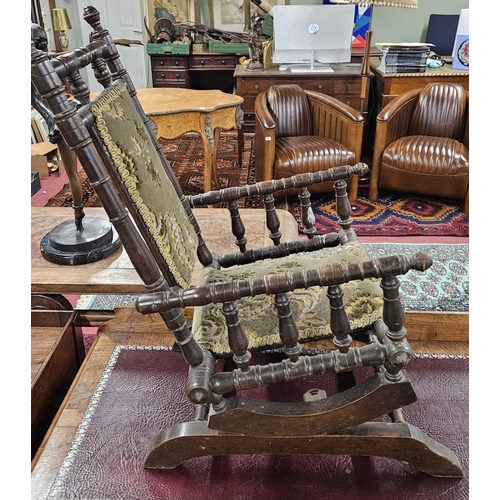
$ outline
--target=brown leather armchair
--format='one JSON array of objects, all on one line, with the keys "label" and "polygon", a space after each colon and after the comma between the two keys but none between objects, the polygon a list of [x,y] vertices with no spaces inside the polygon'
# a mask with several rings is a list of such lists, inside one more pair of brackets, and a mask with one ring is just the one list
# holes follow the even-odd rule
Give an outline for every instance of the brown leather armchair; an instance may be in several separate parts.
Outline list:
[{"label": "brown leather armchair", "polygon": [[[257,181],[285,178],[301,173],[316,172],[343,165],[355,165],[361,158],[364,122],[364,117],[353,108],[330,96],[317,92],[303,89],[297,84],[273,85],[258,95],[255,101],[255,160]],[[358,176],[354,176],[348,183],[349,200],[356,201],[358,188]],[[333,191],[332,183],[322,183],[311,188],[311,192]],[[298,190],[289,190],[278,194],[293,194]]]},{"label": "brown leather armchair", "polygon": [[469,154],[468,150],[469,138],[469,94],[461,85],[441,82],[429,84],[422,89],[415,89],[402,94],[389,103],[377,116],[373,158],[369,192],[369,199],[376,200],[379,196],[379,190],[384,189],[462,200],[464,213],[468,213],[469,186]]}]

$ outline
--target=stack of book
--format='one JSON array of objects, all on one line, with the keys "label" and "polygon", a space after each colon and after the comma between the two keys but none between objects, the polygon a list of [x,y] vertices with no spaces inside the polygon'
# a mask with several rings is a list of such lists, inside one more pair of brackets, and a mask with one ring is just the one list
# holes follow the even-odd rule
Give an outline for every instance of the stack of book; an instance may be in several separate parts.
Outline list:
[{"label": "stack of book", "polygon": [[382,50],[381,62],[378,69],[386,73],[418,73],[425,72],[431,44],[421,43],[385,43],[376,45]]}]

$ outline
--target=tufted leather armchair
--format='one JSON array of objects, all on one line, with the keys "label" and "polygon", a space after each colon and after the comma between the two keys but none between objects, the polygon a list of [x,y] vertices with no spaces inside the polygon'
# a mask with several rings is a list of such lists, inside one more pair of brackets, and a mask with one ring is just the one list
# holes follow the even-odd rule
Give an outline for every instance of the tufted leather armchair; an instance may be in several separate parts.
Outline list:
[{"label": "tufted leather armchair", "polygon": [[[333,167],[344,165],[354,165],[361,160],[364,119],[355,109],[330,96],[313,91],[302,89],[298,84],[272,85],[258,95],[255,101],[255,160],[257,181],[285,178],[298,174],[321,171]],[[358,175],[348,181],[349,201],[357,200]],[[311,188],[310,192],[323,192],[332,190],[332,183],[322,183]],[[294,194],[298,190],[290,190],[279,194]]]},{"label": "tufted leather armchair", "polygon": [[376,200],[379,196],[379,190],[384,189],[462,200],[464,213],[468,213],[469,186],[469,99],[468,92],[457,83],[430,83],[422,89],[415,89],[402,94],[389,103],[377,116],[374,148],[369,193],[369,199]]}]

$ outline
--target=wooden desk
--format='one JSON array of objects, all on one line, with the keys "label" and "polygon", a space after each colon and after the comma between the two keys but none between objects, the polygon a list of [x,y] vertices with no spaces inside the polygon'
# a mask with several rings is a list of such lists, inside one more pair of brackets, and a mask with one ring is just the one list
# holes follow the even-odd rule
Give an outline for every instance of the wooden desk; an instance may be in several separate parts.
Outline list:
[{"label": "wooden desk", "polygon": [[293,73],[289,70],[282,71],[275,67],[260,71],[252,72],[246,71],[246,66],[237,65],[234,75],[236,79],[236,93],[244,98],[243,108],[245,123],[245,131],[253,132],[255,125],[254,103],[256,97],[259,93],[268,89],[271,85],[295,83],[308,90],[318,91],[337,98],[362,113],[367,111],[368,99],[361,99],[361,89],[362,83],[361,64],[351,63],[347,64],[335,64],[330,66],[334,69],[334,73]]},{"label": "wooden desk", "polygon": [[243,114],[241,110],[242,98],[236,95],[224,93],[219,90],[195,90],[180,88],[148,88],[137,90],[137,96],[145,112],[155,122],[157,129],[157,135],[169,139],[175,139],[189,132],[195,132],[201,135],[204,147],[204,192],[211,191],[211,177],[213,176],[216,187],[220,189],[220,185],[217,173],[217,152],[220,130],[238,129],[239,137],[238,145],[240,165],[242,160],[243,138]]},{"label": "wooden desk", "polygon": [[[36,207],[31,209],[31,293],[44,294],[136,294],[145,292],[144,284],[133,267],[123,247],[111,256],[97,262],[76,266],[67,266],[50,263],[43,258],[40,252],[40,241],[44,235],[59,224],[69,219],[74,219],[73,208]],[[198,208],[193,211],[203,234],[208,247],[212,252],[221,253],[237,250],[231,230],[229,210],[217,208],[211,209]],[[265,224],[265,210],[241,209],[240,213],[246,228],[246,236],[248,240],[248,248],[256,248],[271,244]],[[283,241],[292,241],[298,238],[297,223],[291,214],[284,210],[277,210],[280,221],[280,229],[283,234]],[[87,217],[107,217],[103,208],[86,208],[85,212]],[[195,271],[192,282],[196,284],[201,268],[200,264]]]}]

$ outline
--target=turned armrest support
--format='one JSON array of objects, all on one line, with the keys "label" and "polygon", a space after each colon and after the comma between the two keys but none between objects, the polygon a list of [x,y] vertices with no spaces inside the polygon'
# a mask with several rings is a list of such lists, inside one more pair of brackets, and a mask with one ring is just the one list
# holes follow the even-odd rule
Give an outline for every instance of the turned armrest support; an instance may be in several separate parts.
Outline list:
[{"label": "turned armrest support", "polygon": [[191,196],[186,196],[191,207],[201,207],[223,202],[233,201],[250,196],[272,194],[287,189],[307,187],[315,184],[329,181],[333,182],[344,179],[347,179],[354,175],[364,175],[368,170],[368,166],[364,163],[360,162],[353,166],[346,165],[328,169],[328,170],[311,173],[299,174],[288,178],[274,179],[266,181],[262,181],[254,184],[237,187],[231,187]]},{"label": "turned armrest support", "polygon": [[136,302],[136,309],[143,314],[147,314],[166,311],[176,308],[180,308],[232,301],[245,297],[261,295],[272,295],[290,292],[296,289],[308,288],[312,286],[322,286],[339,285],[350,281],[371,278],[381,278],[405,274],[412,269],[424,271],[432,265],[432,259],[423,252],[419,252],[410,257],[399,255],[375,259],[359,263],[332,264],[304,272],[300,271],[278,272],[261,277],[256,277],[245,280],[221,282],[211,284],[195,286],[185,290],[177,289],[141,295]]}]

